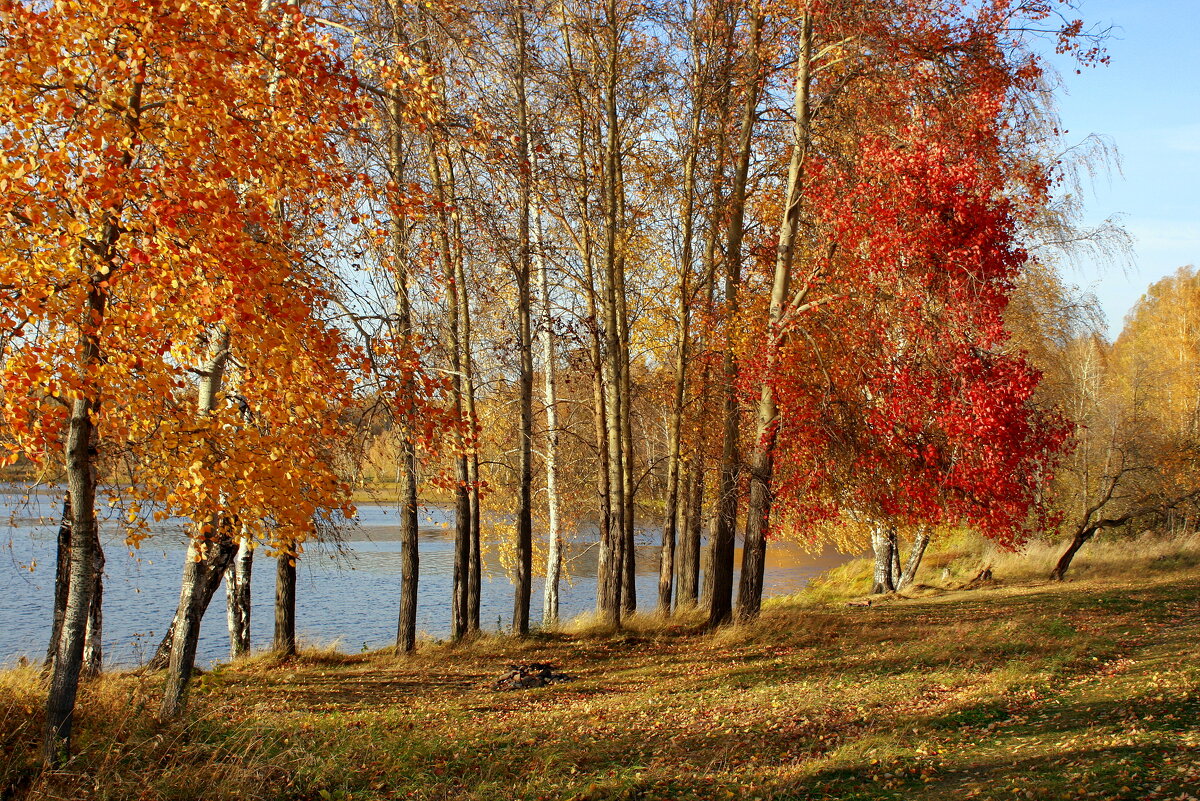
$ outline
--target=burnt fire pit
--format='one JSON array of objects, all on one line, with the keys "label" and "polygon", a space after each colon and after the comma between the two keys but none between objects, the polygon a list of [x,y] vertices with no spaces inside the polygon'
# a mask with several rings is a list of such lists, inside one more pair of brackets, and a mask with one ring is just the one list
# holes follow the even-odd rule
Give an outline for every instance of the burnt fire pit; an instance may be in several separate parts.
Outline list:
[{"label": "burnt fire pit", "polygon": [[507,691],[536,688],[571,680],[575,678],[555,670],[554,666],[548,663],[511,664],[507,671],[493,683],[492,688],[497,691]]}]

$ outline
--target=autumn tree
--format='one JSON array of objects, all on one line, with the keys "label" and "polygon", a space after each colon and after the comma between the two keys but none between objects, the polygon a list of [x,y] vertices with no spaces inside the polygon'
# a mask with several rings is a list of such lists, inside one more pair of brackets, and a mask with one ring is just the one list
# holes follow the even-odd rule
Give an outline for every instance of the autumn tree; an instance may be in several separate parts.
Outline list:
[{"label": "autumn tree", "polygon": [[[66,455],[72,510],[70,588],[48,702],[47,761],[57,762],[68,749],[89,602],[99,450],[108,443],[124,443],[143,470],[125,491],[136,540],[143,515],[178,514],[197,521],[193,536],[201,551],[215,544],[235,508],[237,537],[252,537],[279,551],[296,554],[322,514],[345,507],[347,489],[333,472],[321,444],[336,436],[336,409],[350,388],[345,372],[352,356],[339,332],[324,321],[329,287],[298,260],[297,240],[322,236],[321,225],[299,231],[279,209],[318,211],[352,186],[331,142],[363,114],[337,61],[291,6],[262,14],[258,4],[194,6],[157,2],[109,4],[102,9],[5,3],[0,18],[8,58],[0,101],[13,125],[6,133],[1,209],[7,220],[2,266],[6,316],[21,332],[4,366],[5,414],[16,452],[34,456],[59,443]],[[207,362],[227,331],[240,373],[238,398],[227,394],[197,416],[188,373]],[[165,708],[175,710],[186,687],[186,674]],[[251,409],[256,425],[245,426],[241,405]]]},{"label": "autumn tree", "polygon": [[1099,533],[1127,527],[1169,523],[1172,519],[1194,517],[1200,492],[1197,471],[1197,412],[1200,402],[1196,380],[1195,332],[1200,319],[1197,312],[1200,284],[1193,268],[1186,267],[1152,285],[1131,311],[1121,335],[1112,346],[1095,334],[1075,339],[1063,348],[1062,361],[1072,374],[1070,409],[1078,424],[1075,451],[1060,473],[1055,489],[1064,514],[1064,527],[1071,540],[1052,572],[1051,577],[1062,581],[1079,549]]}]

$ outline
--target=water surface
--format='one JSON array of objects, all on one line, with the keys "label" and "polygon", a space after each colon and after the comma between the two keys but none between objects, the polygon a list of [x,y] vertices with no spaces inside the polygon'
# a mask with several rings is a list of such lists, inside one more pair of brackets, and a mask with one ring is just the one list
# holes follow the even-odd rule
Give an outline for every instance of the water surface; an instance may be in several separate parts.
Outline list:
[{"label": "water surface", "polygon": [[[359,504],[359,519],[343,532],[344,541],[337,545],[311,543],[298,564],[297,633],[302,642],[320,645],[335,644],[343,651],[374,650],[394,643],[399,596],[400,551],[397,508],[383,504]],[[176,608],[186,544],[184,520],[167,520],[152,525],[152,536],[134,551],[125,545],[115,509],[101,521],[101,538],[106,557],[104,600],[104,646],[107,665],[134,665],[151,656]],[[52,611],[56,535],[62,496],[49,490],[31,494],[10,486],[0,491],[0,666],[25,657],[39,660],[45,653]],[[452,510],[430,507],[421,509],[419,541],[420,576],[417,626],[420,637],[438,639],[449,636],[453,553]],[[815,575],[848,558],[831,550],[814,556],[793,543],[779,542],[770,546],[763,595],[787,594],[799,590]],[[596,548],[581,541],[595,538],[593,533],[581,531],[567,550],[567,580],[562,584],[560,614],[565,620],[595,608]],[[486,630],[503,630],[512,619],[513,589],[500,564],[498,547],[485,548],[485,568],[481,591],[481,623]],[[256,552],[252,585],[251,637],[255,648],[269,648],[273,634],[274,561],[261,551]],[[646,530],[637,535],[636,584],[640,609],[654,608],[657,596],[658,530]],[[219,591],[202,623],[197,662],[204,665],[228,659],[224,590]],[[531,616],[535,626],[541,619],[542,579],[534,576]]]}]

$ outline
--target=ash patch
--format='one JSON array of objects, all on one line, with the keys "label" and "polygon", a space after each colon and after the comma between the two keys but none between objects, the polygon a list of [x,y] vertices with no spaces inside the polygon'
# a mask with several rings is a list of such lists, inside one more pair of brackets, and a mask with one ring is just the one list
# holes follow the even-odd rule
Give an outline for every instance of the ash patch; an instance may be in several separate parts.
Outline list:
[{"label": "ash patch", "polygon": [[511,664],[507,671],[493,683],[492,689],[496,691],[506,691],[528,689],[546,686],[572,680],[575,677],[556,671],[553,665],[547,663]]}]

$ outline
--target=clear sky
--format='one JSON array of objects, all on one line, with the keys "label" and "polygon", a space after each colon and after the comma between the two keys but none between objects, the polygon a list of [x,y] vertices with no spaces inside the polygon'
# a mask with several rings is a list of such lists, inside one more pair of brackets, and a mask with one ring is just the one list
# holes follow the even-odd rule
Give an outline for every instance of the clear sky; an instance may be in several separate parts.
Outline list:
[{"label": "clear sky", "polygon": [[1085,263],[1076,268],[1066,268],[1066,279],[1096,293],[1109,322],[1109,337],[1117,337],[1125,315],[1150,284],[1186,264],[1200,265],[1200,0],[1079,0],[1078,16],[1089,22],[1115,26],[1108,46],[1110,65],[1084,69],[1079,76],[1061,58],[1055,61],[1061,68],[1065,91],[1060,97],[1060,109],[1070,141],[1078,141],[1092,133],[1107,135],[1114,141],[1122,160],[1122,173],[1098,178],[1086,194],[1087,222],[1094,223],[1117,214],[1133,238],[1134,260],[1128,267]]}]

